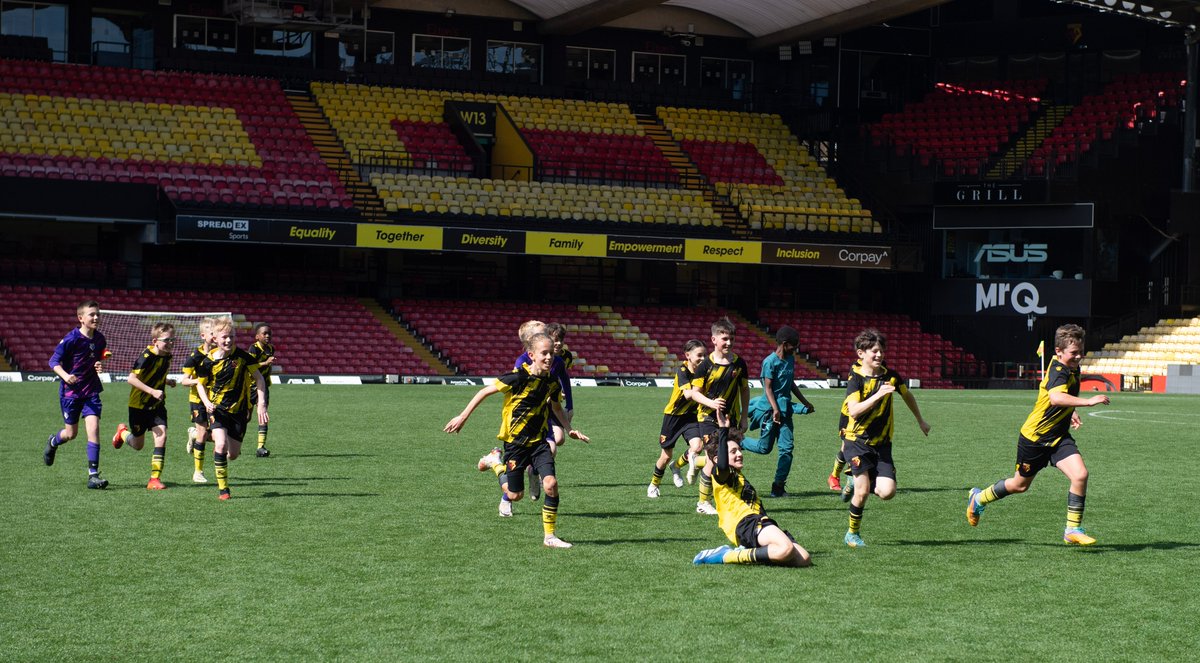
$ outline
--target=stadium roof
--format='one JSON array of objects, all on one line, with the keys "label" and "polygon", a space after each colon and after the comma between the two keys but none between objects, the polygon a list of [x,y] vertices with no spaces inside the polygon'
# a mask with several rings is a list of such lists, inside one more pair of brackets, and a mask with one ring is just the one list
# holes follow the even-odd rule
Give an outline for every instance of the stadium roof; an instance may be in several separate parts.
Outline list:
[{"label": "stadium roof", "polygon": [[[835,36],[946,3],[950,0],[504,0],[375,0],[374,6],[441,13],[513,18],[534,23],[539,34],[566,36],[607,25],[625,28],[747,38],[749,50],[767,49],[793,41]],[[1200,20],[1200,0],[1046,0],[1120,14],[1165,25],[1193,28]]]}]

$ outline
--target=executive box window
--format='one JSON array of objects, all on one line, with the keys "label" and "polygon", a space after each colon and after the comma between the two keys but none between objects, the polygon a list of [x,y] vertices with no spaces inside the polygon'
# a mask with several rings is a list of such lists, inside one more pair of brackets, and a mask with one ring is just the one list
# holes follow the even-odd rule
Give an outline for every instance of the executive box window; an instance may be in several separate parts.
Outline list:
[{"label": "executive box window", "polygon": [[237,48],[237,25],[234,20],[176,14],[175,18],[173,46],[189,50],[236,53]]},{"label": "executive box window", "polygon": [[566,51],[566,79],[573,82],[589,80],[615,80],[615,68],[616,50],[601,49],[567,46]]},{"label": "executive box window", "polygon": [[487,41],[486,72],[514,75],[535,82],[540,82],[541,78],[542,56],[542,48],[540,44],[498,41]]},{"label": "executive box window", "polygon": [[393,32],[366,30],[360,34],[342,34],[339,39],[339,60],[341,69],[345,71],[352,71],[357,64],[364,63],[382,64],[389,65],[394,64],[394,50],[395,36]]},{"label": "executive box window", "polygon": [[703,57],[700,62],[701,70],[701,86],[707,88],[717,88],[735,90],[739,90],[748,86],[753,81],[753,62],[749,60]]},{"label": "executive box window", "polygon": [[412,52],[412,66],[416,68],[437,69],[470,70],[470,39],[414,34]]},{"label": "executive box window", "polygon": [[25,2],[0,2],[0,34],[6,35],[32,37],[44,37],[55,61],[65,62],[67,58],[67,9],[65,5]]},{"label": "executive box window", "polygon": [[686,78],[686,57],[679,55],[675,55],[639,52],[634,51],[633,56],[631,81],[635,83],[645,83],[684,86]]},{"label": "executive box window", "polygon": [[254,29],[254,54],[257,55],[303,59],[307,58],[311,63],[313,56],[312,33],[262,29]]}]

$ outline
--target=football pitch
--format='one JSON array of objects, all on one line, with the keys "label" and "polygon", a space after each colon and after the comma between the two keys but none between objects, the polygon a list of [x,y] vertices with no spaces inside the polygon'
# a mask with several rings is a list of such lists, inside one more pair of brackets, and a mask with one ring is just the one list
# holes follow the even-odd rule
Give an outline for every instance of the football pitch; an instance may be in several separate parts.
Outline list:
[{"label": "football pitch", "polygon": [[[691,565],[695,552],[725,543],[714,517],[695,514],[696,486],[674,487],[668,472],[658,500],[646,496],[667,389],[577,388],[576,423],[594,442],[569,442],[559,452],[559,533],[574,549],[543,549],[539,504],[522,500],[511,520],[497,517],[497,481],[474,465],[494,444],[502,398],[488,398],[457,437],[440,431],[474,394],[473,388],[438,386],[276,386],[271,392],[270,458],[254,458],[251,431],[244,456],[230,464],[232,501],[218,502],[216,484],[194,485],[184,447],[187,413],[184,389],[169,392],[171,425],[162,492],[146,491],[150,451],[113,450],[108,440],[126,414],[127,385],[111,384],[104,393],[101,472],[112,483],[106,491],[87,491],[83,437],[60,449],[54,467],[41,463],[44,440],[60,424],[55,384],[0,384],[0,498],[5,543],[0,550],[0,660],[603,660],[695,660],[720,656],[743,660],[1194,660],[1197,637],[1200,503],[1189,489],[1200,472],[1200,397],[1114,393],[1111,406],[1079,410],[1085,425],[1075,434],[1091,474],[1084,526],[1099,542],[1087,550],[1063,545],[1067,481],[1053,468],[1042,473],[1029,492],[989,505],[977,529],[964,522],[966,491],[1012,474],[1016,432],[1035,400],[1033,391],[914,391],[933,432],[923,439],[904,403],[896,400],[898,492],[892,501],[869,500],[861,532],[869,547],[845,548],[847,508],[824,484],[835,453],[839,391],[805,390],[818,412],[796,419],[797,452],[786,498],[763,500],[768,512],[815,556],[813,569]],[[776,458],[746,454],[746,475],[762,494],[769,492]]]}]

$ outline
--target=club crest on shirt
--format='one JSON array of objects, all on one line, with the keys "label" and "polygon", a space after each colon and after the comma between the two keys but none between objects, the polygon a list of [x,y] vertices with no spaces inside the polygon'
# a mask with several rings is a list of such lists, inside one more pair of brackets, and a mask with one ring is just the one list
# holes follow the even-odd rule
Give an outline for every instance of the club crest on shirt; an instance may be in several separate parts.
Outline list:
[{"label": "club crest on shirt", "polygon": [[861,460],[859,456],[855,456],[850,461],[853,466],[853,467],[857,468],[861,465]]}]

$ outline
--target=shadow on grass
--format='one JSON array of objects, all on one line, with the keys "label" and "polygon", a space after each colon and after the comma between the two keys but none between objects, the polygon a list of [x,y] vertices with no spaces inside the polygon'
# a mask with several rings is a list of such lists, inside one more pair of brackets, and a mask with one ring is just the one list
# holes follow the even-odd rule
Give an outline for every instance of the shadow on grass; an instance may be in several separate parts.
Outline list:
[{"label": "shadow on grass", "polygon": [[712,538],[697,537],[681,538],[646,537],[648,538],[614,539],[606,539],[590,540],[573,538],[572,542],[603,546],[610,545],[635,544],[657,544],[667,542],[699,542],[710,541]]},{"label": "shadow on grass", "polygon": [[679,511],[669,510],[664,511],[650,511],[628,512],[592,512],[578,513],[570,512],[569,517],[573,518],[577,517],[602,519],[615,518],[637,518],[671,516],[679,514]]},{"label": "shadow on grass", "polygon": [[234,483],[246,485],[294,485],[306,482],[317,481],[350,481],[351,477],[239,477],[235,475],[231,480]]},{"label": "shadow on grass", "polygon": [[258,496],[261,499],[268,499],[292,497],[319,497],[342,498],[352,498],[356,497],[360,498],[379,497],[380,495],[376,493],[359,493],[337,492],[306,492],[284,493],[270,491]]},{"label": "shadow on grass", "polygon": [[[289,458],[370,458],[377,457],[377,454],[355,453],[305,453],[301,454],[289,453],[285,455]],[[275,458],[276,454],[272,453],[271,458]]]},{"label": "shadow on grass", "polygon": [[628,487],[636,486],[644,488],[647,484],[644,482],[636,482],[632,483],[574,483],[570,484],[570,488],[605,488]]},{"label": "shadow on grass", "polygon": [[998,539],[983,539],[951,540],[917,540],[913,541],[905,540],[894,541],[889,545],[906,546],[935,547],[944,547],[964,545],[995,544],[1004,544],[1025,543],[1027,540],[1014,538],[1002,538]]},{"label": "shadow on grass", "polygon": [[1040,543],[1036,545],[1063,549],[1076,548],[1082,553],[1097,554],[1115,552],[1137,552],[1153,550],[1165,550],[1196,549],[1200,548],[1200,543],[1194,542],[1166,541],[1154,542],[1135,543],[1125,544],[1108,544],[1098,543],[1094,545],[1082,547],[1078,546],[1069,546],[1059,543]]}]

